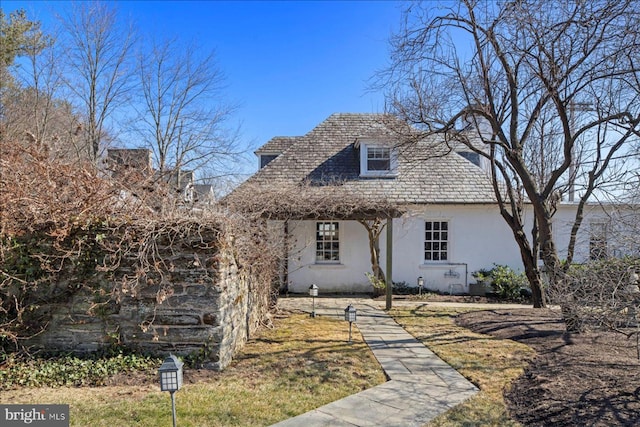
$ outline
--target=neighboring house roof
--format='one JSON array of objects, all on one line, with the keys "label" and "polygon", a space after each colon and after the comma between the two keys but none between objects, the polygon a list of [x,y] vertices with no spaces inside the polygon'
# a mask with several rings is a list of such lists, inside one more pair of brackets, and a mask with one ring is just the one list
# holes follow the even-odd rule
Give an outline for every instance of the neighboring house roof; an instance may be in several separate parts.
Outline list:
[{"label": "neighboring house roof", "polygon": [[[399,144],[400,135],[393,126],[388,126],[389,120],[394,121],[390,116],[375,114],[333,114],[304,136],[292,138],[274,138],[255,153],[260,153],[274,146],[290,145],[283,153],[251,177],[242,185],[266,189],[307,183],[321,191],[333,184],[339,184],[342,190],[370,200],[381,200],[398,205],[419,204],[467,204],[496,203],[491,182],[486,172],[456,153],[438,156],[429,154],[429,149],[433,153],[434,144],[424,140],[405,149],[400,147],[396,177],[365,178],[360,176],[360,156],[357,142],[365,138],[373,138]],[[259,198],[259,191],[253,191],[254,196]]]},{"label": "neighboring house roof", "polygon": [[215,196],[213,186],[209,184],[193,184],[194,196],[194,201],[204,203],[211,203],[215,201]]}]

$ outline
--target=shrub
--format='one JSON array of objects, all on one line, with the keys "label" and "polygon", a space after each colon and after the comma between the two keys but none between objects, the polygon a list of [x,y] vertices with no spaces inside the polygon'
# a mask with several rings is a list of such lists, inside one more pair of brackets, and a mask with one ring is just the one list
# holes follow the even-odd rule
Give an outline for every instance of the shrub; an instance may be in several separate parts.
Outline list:
[{"label": "shrub", "polygon": [[419,292],[419,288],[418,287],[410,286],[404,281],[400,282],[393,282],[393,293],[397,295],[413,295],[418,293]]},{"label": "shrub", "polygon": [[492,287],[494,291],[499,298],[510,300],[520,300],[523,296],[522,289],[526,288],[528,283],[524,273],[516,273],[514,270],[507,266],[501,265],[496,265],[490,272],[490,276],[492,280]]},{"label": "shrub", "polygon": [[476,280],[478,283],[483,282],[489,282],[491,279],[491,271],[493,270],[484,269],[480,269],[478,270],[473,272],[472,275]]},{"label": "shrub", "polygon": [[588,329],[597,329],[612,330],[624,333],[629,337],[638,331],[638,323],[640,308],[640,289],[638,289],[637,273],[640,272],[640,258],[626,257],[590,261],[584,264],[575,264],[568,266],[567,270],[557,273],[556,280],[550,283],[546,290],[549,303],[560,305],[568,331],[576,332]]},{"label": "shrub", "polygon": [[365,274],[368,279],[370,283],[374,288],[378,290],[382,290],[386,289],[386,282],[382,279],[377,277],[373,274],[369,272],[365,272]]}]

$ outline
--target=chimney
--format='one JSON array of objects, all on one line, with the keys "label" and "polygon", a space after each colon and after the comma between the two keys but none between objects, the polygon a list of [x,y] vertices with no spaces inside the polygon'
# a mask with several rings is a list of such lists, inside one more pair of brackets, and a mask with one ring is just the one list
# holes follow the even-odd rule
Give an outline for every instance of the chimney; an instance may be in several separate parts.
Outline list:
[{"label": "chimney", "polygon": [[135,171],[144,175],[149,175],[153,172],[152,161],[152,152],[148,149],[108,149],[107,156],[107,162],[108,168],[111,172],[113,178],[118,178],[129,172]]}]

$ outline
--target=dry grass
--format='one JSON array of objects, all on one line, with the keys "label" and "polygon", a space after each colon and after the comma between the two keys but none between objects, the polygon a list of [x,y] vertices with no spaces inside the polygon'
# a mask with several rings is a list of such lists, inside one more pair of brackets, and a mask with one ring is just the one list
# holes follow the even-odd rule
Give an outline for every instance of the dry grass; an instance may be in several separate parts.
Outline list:
[{"label": "dry grass", "polygon": [[480,392],[464,403],[433,420],[428,426],[517,426],[518,424],[509,418],[503,397],[503,392],[511,382],[522,374],[524,368],[536,353],[530,347],[510,340],[504,340],[481,334],[474,333],[464,328],[455,325],[454,318],[457,314],[470,310],[458,309],[431,308],[424,304],[412,309],[395,309],[390,313],[403,327],[468,379],[480,388]]},{"label": "dry grass", "polygon": [[[181,426],[265,426],[305,412],[314,408],[384,382],[385,378],[377,362],[356,329],[353,344],[347,344],[347,329],[343,321],[321,317],[313,319],[305,314],[293,314],[275,320],[275,328],[263,330],[247,344],[230,367],[221,373],[206,371],[185,371],[185,385],[176,395],[178,422]],[[0,400],[4,403],[55,403],[70,404],[71,426],[154,426],[171,424],[170,398],[168,393],[161,393],[154,379],[147,378],[133,385],[92,388],[25,388],[0,392]]]},{"label": "dry grass", "polygon": [[[191,370],[185,371],[185,386],[175,395],[180,426],[266,426],[384,382],[385,378],[378,364],[356,329],[352,346],[346,343],[348,330],[344,321],[322,317],[312,319],[306,314],[293,313],[276,319],[274,328],[264,330],[250,341],[232,364],[222,373]],[[411,309],[394,309],[391,313],[402,326],[479,387],[481,391],[471,399],[432,421],[429,426],[517,426],[507,415],[502,391],[522,373],[524,367],[535,353],[529,347],[509,340],[503,340],[476,333],[455,325],[454,317],[464,309],[433,308],[424,305]],[[23,388],[0,393],[2,403],[65,403],[71,406],[71,426],[154,426],[171,424],[169,394],[159,392],[155,379],[134,379],[130,385],[93,388]]]}]

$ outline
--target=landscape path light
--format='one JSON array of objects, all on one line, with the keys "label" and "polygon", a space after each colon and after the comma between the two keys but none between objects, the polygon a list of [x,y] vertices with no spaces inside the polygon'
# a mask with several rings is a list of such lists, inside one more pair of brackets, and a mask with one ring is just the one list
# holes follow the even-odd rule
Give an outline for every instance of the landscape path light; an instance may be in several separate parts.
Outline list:
[{"label": "landscape path light", "polygon": [[315,308],[315,297],[318,296],[318,287],[316,284],[312,284],[309,288],[309,294],[312,298],[312,311],[310,315],[310,316],[315,318],[316,317]]},{"label": "landscape path light", "polygon": [[348,343],[352,343],[352,323],[356,321],[356,310],[350,303],[344,311],[345,313],[345,320],[349,322],[349,338]]},{"label": "landscape path light", "polygon": [[423,294],[422,293],[422,289],[424,285],[424,280],[422,276],[419,276],[417,279],[417,284],[419,288],[419,295]]},{"label": "landscape path light", "polygon": [[174,393],[181,388],[183,381],[183,362],[178,359],[175,355],[170,354],[164,361],[160,368],[158,370],[160,381],[161,391],[169,391],[171,396],[173,424],[173,427],[176,427],[176,413]]}]

